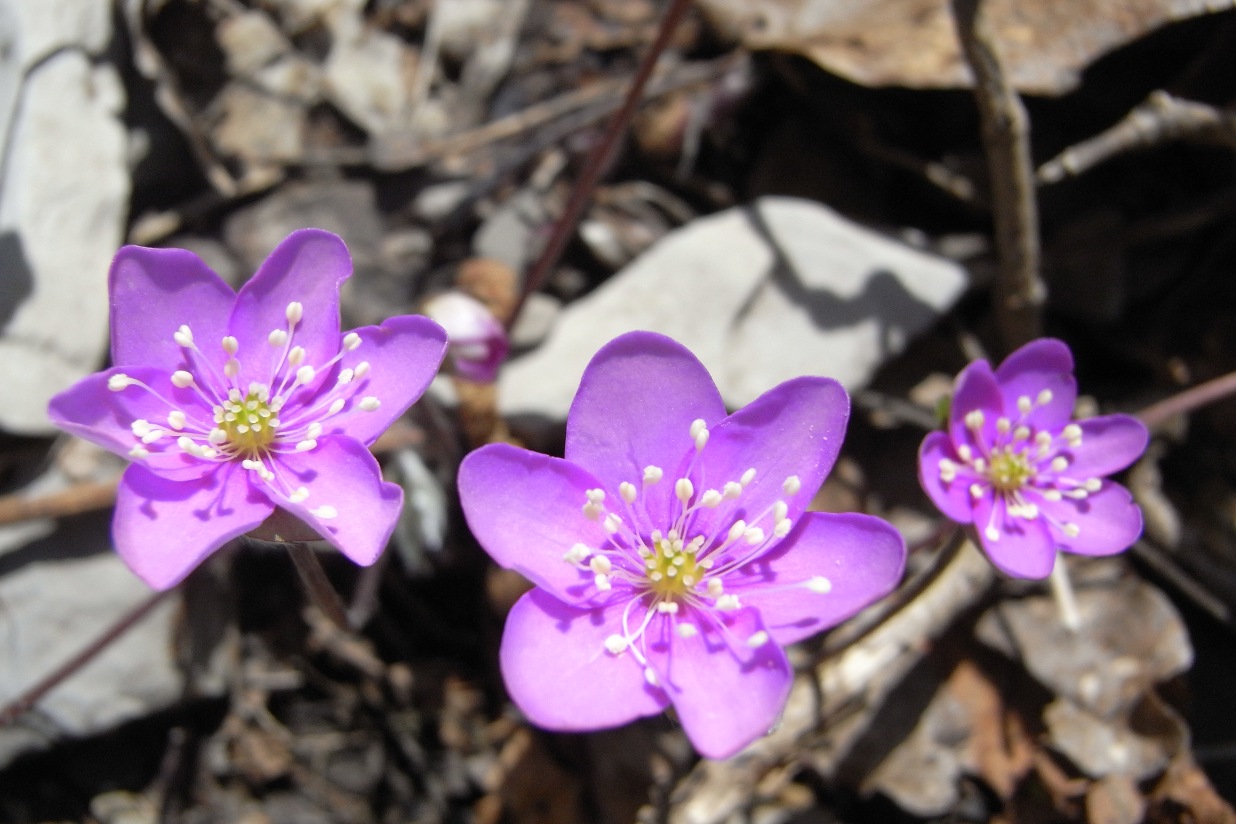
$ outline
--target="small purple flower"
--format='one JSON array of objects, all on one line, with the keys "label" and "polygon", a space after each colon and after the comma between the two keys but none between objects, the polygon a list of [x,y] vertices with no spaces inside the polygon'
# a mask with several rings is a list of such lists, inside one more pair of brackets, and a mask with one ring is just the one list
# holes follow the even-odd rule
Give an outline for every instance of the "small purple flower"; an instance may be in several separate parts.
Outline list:
[{"label": "small purple flower", "polygon": [[403,316],[344,334],[340,332],[339,287],[351,274],[351,259],[341,238],[310,228],[288,236],[237,294],[192,252],[127,246],[117,253],[109,273],[113,368],[88,377],[52,399],[48,414],[58,426],[132,460],[119,485],[112,535],[119,554],[136,574],[156,589],[170,588],[213,551],[285,510],[356,562],[369,565],[379,556],[393,530],[403,499],[399,486],[382,482],[379,467],[367,448],[426,389],[442,360],[446,338],[442,329],[424,317]]},{"label": "small purple flower", "polygon": [[672,707],[699,753],[715,758],[728,757],[771,729],[787,700],[793,674],[782,647],[831,627],[889,592],[902,576],[905,542],[891,526],[873,516],[804,512],[837,457],[848,416],[849,399],[839,383],[809,376],[785,382],[730,416],[704,366],[684,347],[661,335],[634,331],[603,346],[588,365],[569,413],[564,460],[501,444],[486,446],[467,456],[459,471],[459,488],[464,512],[476,538],[497,562],[530,578],[537,586],[518,601],[508,616],[499,654],[509,694],[534,724],[554,730],[581,731],[616,726]]},{"label": "small purple flower", "polygon": [[496,379],[498,371],[509,352],[510,346],[506,331],[484,304],[470,296],[458,291],[448,291],[429,298],[421,307],[426,316],[440,324],[445,330],[449,341],[448,356],[453,372],[460,377],[478,383],[491,383]]},{"label": "small purple flower", "polygon": [[974,523],[982,546],[996,568],[1014,577],[1041,579],[1051,574],[1057,550],[1095,556],[1114,554],[1130,547],[1142,530],[1141,512],[1126,489],[1103,478],[1128,466],[1142,454],[1149,438],[1144,425],[1129,415],[1112,415],[1071,422],[1077,392],[1071,353],[1062,341],[1042,338],[1017,349],[994,372],[984,359],[971,364],[958,375],[946,432],[932,432],[920,448],[919,477],[925,492],[947,517],[964,524]]}]

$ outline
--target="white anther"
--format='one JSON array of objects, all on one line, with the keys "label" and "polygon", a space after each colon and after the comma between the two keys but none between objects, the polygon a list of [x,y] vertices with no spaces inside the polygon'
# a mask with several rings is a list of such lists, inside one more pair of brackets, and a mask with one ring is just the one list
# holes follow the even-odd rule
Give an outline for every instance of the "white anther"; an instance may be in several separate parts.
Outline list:
[{"label": "white anther", "polygon": [[740,608],[740,604],[737,596],[733,594],[724,594],[717,598],[715,604],[716,608],[723,611],[733,611]]},{"label": "white anther", "polygon": [[706,588],[708,596],[715,599],[722,596],[724,589],[723,581],[720,578],[715,577],[707,579]]},{"label": "white anther", "polygon": [[624,502],[631,504],[637,499],[638,491],[634,485],[625,481],[620,483],[619,488],[620,495]]},{"label": "white anther", "polygon": [[358,363],[354,370],[354,379],[359,380],[363,379],[370,369],[372,365],[367,361],[363,361]]},{"label": "white anther", "polygon": [[171,379],[173,385],[179,388],[186,388],[194,384],[194,378],[192,374],[184,370],[177,370],[172,374]]},{"label": "white anther", "polygon": [[599,591],[609,591],[613,588],[607,575],[601,574],[594,575],[594,583]]},{"label": "white anther", "polygon": [[230,336],[224,336],[221,340],[221,348],[229,355],[235,355],[239,348],[239,343],[236,337],[228,335]]},{"label": "white anther", "polygon": [[595,573],[601,575],[608,575],[612,570],[612,564],[606,556],[602,555],[593,555],[589,562],[589,568]]},{"label": "white anther", "polygon": [[582,563],[591,553],[590,548],[581,543],[576,543],[564,554],[563,559],[568,562],[574,564]]},{"label": "white anther", "polygon": [[739,483],[731,481],[724,485],[722,494],[724,499],[729,500],[734,500],[741,496],[743,490],[741,485]]},{"label": "white anther", "polygon": [[983,427],[985,420],[985,416],[982,410],[976,409],[967,413],[964,417],[965,426],[972,431],[977,431]]},{"label": "white anther", "polygon": [[984,531],[985,537],[990,541],[998,541],[999,537],[999,531],[993,526],[987,526]]},{"label": "white anther", "polygon": [[347,351],[353,351],[361,345],[361,337],[355,332],[349,332],[343,339],[343,348]]},{"label": "white anther", "polygon": [[802,486],[801,480],[795,475],[791,475],[785,479],[782,486],[783,492],[788,496],[792,496],[796,494],[801,490]]},{"label": "white anther", "polygon": [[289,500],[294,503],[301,503],[309,497],[309,491],[306,487],[302,486],[292,492],[289,496]]},{"label": "white anther", "polygon": [[701,431],[705,430],[707,425],[705,419],[695,419],[690,426],[689,433],[691,438],[695,439]]},{"label": "white anther", "polygon": [[1082,438],[1082,429],[1077,423],[1070,423],[1064,427],[1061,434],[1071,446],[1075,446],[1080,445]]},{"label": "white anther", "polygon": [[658,687],[659,685],[657,677],[651,667],[646,667],[644,670],[644,676],[647,683],[651,686]]},{"label": "white anther", "polygon": [[164,430],[152,429],[140,438],[144,444],[150,444],[160,439],[163,435],[167,434]]},{"label": "white anther", "polygon": [[977,499],[982,497],[984,493],[984,488],[977,482],[971,484],[969,488],[970,493],[973,498]]},{"label": "white anther", "polygon": [[330,520],[336,518],[338,514],[337,510],[333,507],[329,505],[322,505],[314,509],[309,510],[311,514],[320,519],[325,520]]},{"label": "white anther", "polygon": [[132,459],[140,460],[149,457],[150,451],[143,446],[137,445],[130,450],[128,454]]},{"label": "white anther", "polygon": [[957,467],[955,463],[950,460],[945,458],[940,460],[938,464],[940,478],[943,482],[948,483],[953,481],[956,476]]},{"label": "white anther", "polygon": [[675,625],[675,630],[678,636],[683,639],[688,639],[699,635],[698,630],[695,625],[686,622],[682,622]]},{"label": "white anther", "polygon": [[1038,431],[1034,438],[1035,444],[1042,449],[1048,448],[1051,444],[1053,439],[1050,433],[1043,431]]},{"label": "white anther", "polygon": [[1063,456],[1058,456],[1053,458],[1049,465],[1051,470],[1058,473],[1064,471],[1068,466],[1068,459]]},{"label": "white anther", "polygon": [[793,525],[793,522],[787,518],[776,523],[773,530],[774,536],[779,539],[786,537],[791,530]]},{"label": "white anther", "polygon": [[199,449],[198,445],[187,436],[180,436],[177,440],[177,444],[180,449],[188,453],[193,454]]},{"label": "white anther", "polygon": [[306,428],[306,436],[311,439],[315,439],[320,436],[323,430],[322,425],[317,422],[313,422]]},{"label": "white anther", "polygon": [[769,642],[769,636],[766,631],[760,630],[748,637],[746,644],[752,648],[758,648]]},{"label": "white anther", "polygon": [[629,643],[624,637],[614,634],[607,637],[604,641],[604,645],[607,651],[614,655],[620,654],[628,648]]},{"label": "white anther", "polygon": [[977,472],[984,473],[987,469],[987,461],[982,457],[974,459],[973,463],[973,467]]},{"label": "white anther", "polygon": [[1074,523],[1064,523],[1062,527],[1063,532],[1069,537],[1075,538],[1080,534],[1080,529],[1078,525]]},{"label": "white anther", "polygon": [[755,546],[761,544],[765,539],[765,533],[761,528],[753,526],[743,532],[743,539],[750,545]]},{"label": "white anther", "polygon": [[679,606],[677,602],[671,601],[662,601],[657,604],[657,612],[664,614],[677,614],[679,610]]},{"label": "white anther", "polygon": [[229,439],[226,431],[220,428],[214,428],[209,433],[207,437],[209,443],[216,445],[219,445],[224,443]]},{"label": "white anther", "polygon": [[346,402],[344,398],[339,398],[333,401],[328,409],[328,415],[334,415],[339,413],[344,407]]},{"label": "white anther", "polygon": [[773,512],[774,522],[778,523],[786,519],[788,512],[788,505],[783,501],[778,500],[774,503]]},{"label": "white anther", "polygon": [[1001,416],[997,420],[996,425],[997,431],[1001,434],[1007,434],[1010,430],[1012,425],[1010,420],[1006,417]]},{"label": "white anther", "polygon": [[756,475],[756,470],[753,468],[748,468],[741,477],[739,482],[741,486],[745,488],[747,486],[753,481]]},{"label": "white anther", "polygon": [[1083,486],[1088,492],[1095,493],[1101,489],[1102,485],[1101,479],[1097,478],[1089,478],[1085,480]]},{"label": "white anther", "polygon": [[303,318],[303,306],[299,301],[294,301],[289,303],[285,311],[285,316],[289,323],[294,326]]},{"label": "white anther", "polygon": [[346,368],[341,370],[337,378],[337,384],[345,385],[351,382],[354,377],[354,370],[350,368]]},{"label": "white anther", "polygon": [[604,490],[599,488],[585,490],[585,495],[588,501],[591,503],[599,505],[603,503],[606,497],[606,494]]},{"label": "white anther", "polygon": [[180,410],[173,410],[167,415],[168,424],[172,429],[177,430],[183,429],[187,422],[185,413]]},{"label": "white anther", "polygon": [[1060,490],[1052,488],[1043,491],[1042,494],[1045,500],[1052,502],[1057,502],[1061,501],[1063,496]]},{"label": "white anther", "polygon": [[615,534],[621,529],[622,521],[620,517],[613,513],[609,513],[606,517],[603,523],[603,527],[609,535]]},{"label": "white anther", "polygon": [[651,465],[646,467],[643,472],[643,483],[650,485],[658,483],[663,477],[663,470],[659,467]]},{"label": "white anther", "polygon": [[316,375],[316,371],[311,365],[304,365],[297,369],[296,374],[296,383],[302,385],[306,385],[312,382]]},{"label": "white anther", "polygon": [[107,384],[109,390],[113,392],[117,392],[121,391],[136,382],[123,373],[118,373],[109,377]]},{"label": "white anther", "polygon": [[176,343],[182,347],[191,348],[194,342],[193,335],[189,326],[185,325],[181,325],[178,330],[174,333],[173,337]]},{"label": "white anther", "polygon": [[238,424],[236,427],[236,431],[240,434],[244,434],[249,432],[249,426],[246,424]]},{"label": "white anther", "polygon": [[832,586],[831,581],[827,578],[823,576],[814,576],[804,583],[806,587],[812,592],[818,594],[827,594],[831,592]]},{"label": "white anther", "polygon": [[231,378],[235,378],[238,374],[240,370],[240,362],[235,358],[230,358],[225,362],[223,371],[226,377]]},{"label": "white anther", "polygon": [[747,526],[744,520],[738,520],[730,527],[728,534],[728,541],[735,541],[745,533]]},{"label": "white anther", "polygon": [[694,445],[697,452],[703,450],[709,439],[710,434],[709,430],[705,428],[695,435],[694,440]]},{"label": "white anther", "polygon": [[679,478],[675,483],[675,495],[679,501],[685,504],[691,499],[694,493],[694,488],[692,482],[686,478]]},{"label": "white anther", "polygon": [[1053,392],[1049,389],[1043,389],[1038,394],[1036,400],[1038,405],[1044,406],[1050,403],[1053,399]]},{"label": "white anther", "polygon": [[1033,407],[1033,403],[1029,396],[1020,396],[1017,400],[1017,406],[1019,411],[1023,414],[1029,413]]},{"label": "white anther", "polygon": [[599,520],[601,512],[601,507],[595,503],[588,502],[583,505],[582,512],[589,520],[595,521]]},{"label": "white anther", "polygon": [[317,445],[317,441],[314,439],[308,439],[297,442],[295,446],[295,452],[305,452],[313,450]]},{"label": "white anther", "polygon": [[1030,436],[1030,430],[1028,426],[1020,425],[1013,430],[1013,440],[1016,441],[1027,440]]},{"label": "white anther", "polygon": [[273,347],[280,347],[286,344],[288,339],[288,335],[286,331],[281,329],[275,329],[270,332],[267,339],[269,344]]},{"label": "white anther", "polygon": [[971,448],[968,444],[962,444],[957,447],[957,452],[960,458],[965,462],[970,463],[973,459],[973,452]]},{"label": "white anther", "polygon": [[151,429],[150,423],[144,419],[136,419],[131,423],[130,427],[132,434],[136,437],[140,438],[147,434]]},{"label": "white anther", "polygon": [[306,356],[306,352],[304,348],[300,346],[294,346],[289,352],[287,358],[289,365],[295,368],[300,366],[304,361]]},{"label": "white anther", "polygon": [[700,497],[700,504],[706,508],[716,508],[722,503],[723,499],[722,493],[714,489],[709,489]]}]

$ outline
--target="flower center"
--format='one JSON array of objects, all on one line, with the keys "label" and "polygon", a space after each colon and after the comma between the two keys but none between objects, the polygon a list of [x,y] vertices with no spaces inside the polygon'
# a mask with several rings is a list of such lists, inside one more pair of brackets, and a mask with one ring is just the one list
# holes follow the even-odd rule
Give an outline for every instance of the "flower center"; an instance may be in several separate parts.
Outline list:
[{"label": "flower center", "polygon": [[991,453],[987,475],[994,489],[1001,493],[1015,492],[1023,487],[1035,475],[1035,470],[1026,454],[1022,451],[1015,451],[1011,448],[998,448]]},{"label": "flower center", "polygon": [[704,540],[703,535],[687,544],[672,531],[670,535],[662,537],[653,536],[653,549],[642,549],[640,554],[645,557],[645,563],[648,587],[659,599],[678,600],[692,590],[703,578],[708,569],[696,558]]},{"label": "flower center", "polygon": [[225,435],[225,443],[232,447],[238,458],[258,458],[274,442],[279,421],[270,402],[269,389],[259,385],[251,388],[248,394],[239,400],[227,399],[214,408],[214,422]]}]

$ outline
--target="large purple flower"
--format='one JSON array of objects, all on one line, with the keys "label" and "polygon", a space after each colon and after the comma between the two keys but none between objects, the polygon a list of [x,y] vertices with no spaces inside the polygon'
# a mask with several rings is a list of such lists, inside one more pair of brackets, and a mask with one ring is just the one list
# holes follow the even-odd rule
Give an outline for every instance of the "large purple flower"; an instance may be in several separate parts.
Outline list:
[{"label": "large purple flower", "polygon": [[537,585],[510,612],[501,645],[501,666],[511,697],[533,722],[548,729],[581,731],[615,726],[674,706],[687,735],[704,756],[727,757],[770,730],[787,698],[793,676],[782,647],[832,626],[889,592],[900,579],[906,554],[902,537],[887,523],[866,515],[804,512],[837,457],[848,416],[847,393],[831,379],[805,377],[783,383],[731,416],[703,365],[681,345],[660,335],[635,331],[603,347],[586,368],[568,418],[564,460],[505,445],[489,445],[467,456],[460,469],[459,489],[466,518],[479,542],[497,562],[526,576]]},{"label": "large purple flower", "polygon": [[394,528],[402,500],[400,487],[382,481],[378,464],[366,448],[425,390],[444,357],[445,333],[424,317],[398,316],[378,326],[340,333],[339,287],[351,273],[351,259],[341,238],[308,228],[286,238],[237,294],[192,252],[127,246],[118,252],[109,271],[113,368],[86,378],[51,400],[48,414],[58,426],[132,460],[119,486],[113,528],[118,553],[140,578],[159,590],[176,584],[211,551],[260,525],[279,510],[289,512],[360,565],[375,561]]},{"label": "large purple flower", "polygon": [[1071,418],[1077,394],[1071,352],[1062,341],[1040,338],[1013,352],[994,372],[985,360],[973,362],[958,375],[946,432],[930,433],[920,448],[919,473],[922,487],[947,517],[964,524],[975,523],[980,542],[994,565],[1010,576],[1039,579],[1051,574],[1057,550],[1093,556],[1113,554],[1128,548],[1141,535],[1142,514],[1127,490],[1103,477],[1127,467],[1145,451],[1148,435],[1144,425],[1129,415],[1111,415],[1072,422]]}]

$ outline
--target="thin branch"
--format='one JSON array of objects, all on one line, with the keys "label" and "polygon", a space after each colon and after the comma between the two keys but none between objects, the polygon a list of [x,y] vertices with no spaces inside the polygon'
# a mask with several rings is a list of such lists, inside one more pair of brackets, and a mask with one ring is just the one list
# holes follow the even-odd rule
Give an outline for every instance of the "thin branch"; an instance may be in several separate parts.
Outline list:
[{"label": "thin branch", "polygon": [[588,157],[562,214],[556,222],[552,233],[540,255],[527,274],[519,300],[512,315],[513,324],[529,294],[540,289],[556,264],[573,234],[596,185],[610,164],[620,138],[624,135],[658,60],[690,5],[690,0],[674,0],[662,19],[654,42],[643,57],[622,105],[609,122],[601,139],[593,148]]},{"label": "thin branch", "polygon": [[995,315],[1005,346],[1009,351],[1041,335],[1041,311],[1047,295],[1040,274],[1039,230],[1034,175],[1030,147],[1028,114],[1002,70],[995,35],[979,9],[979,0],[952,0],[951,5],[962,51],[974,77],[974,90],[991,181],[993,215],[999,271],[995,289]]},{"label": "thin branch", "polygon": [[1186,390],[1142,409],[1136,415],[1149,429],[1155,429],[1161,426],[1172,417],[1187,413],[1236,393],[1236,372],[1232,372]]}]

